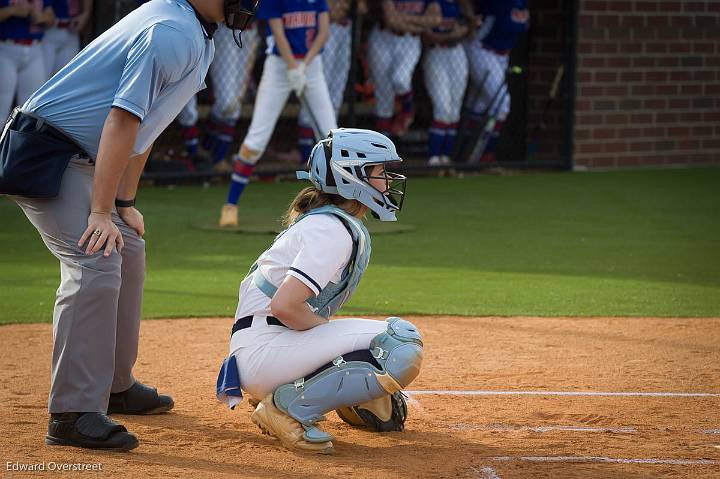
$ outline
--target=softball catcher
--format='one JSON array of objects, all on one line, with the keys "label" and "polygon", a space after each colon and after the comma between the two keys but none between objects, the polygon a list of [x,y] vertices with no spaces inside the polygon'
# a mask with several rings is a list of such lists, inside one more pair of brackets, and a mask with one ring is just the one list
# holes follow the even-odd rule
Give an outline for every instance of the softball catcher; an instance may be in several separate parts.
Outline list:
[{"label": "softball catcher", "polygon": [[240,285],[240,298],[231,335],[229,352],[218,377],[217,398],[233,407],[241,401],[243,391],[260,400],[251,417],[263,432],[278,438],[286,448],[329,454],[333,449],[333,437],[317,425],[324,415],[334,410],[348,423],[375,431],[403,430],[407,410],[401,389],[407,387],[419,373],[423,354],[423,343],[420,333],[412,323],[396,317],[383,321],[360,319],[328,320],[350,299],[370,260],[370,237],[361,219],[368,209],[382,221],[393,221],[403,202],[406,177],[386,172],[386,166],[401,161],[392,142],[385,136],[369,130],[337,129],[314,147],[309,162],[309,171],[298,172],[298,178],[310,180],[313,186],[303,189],[291,204],[286,217],[288,227],[258,259]]}]

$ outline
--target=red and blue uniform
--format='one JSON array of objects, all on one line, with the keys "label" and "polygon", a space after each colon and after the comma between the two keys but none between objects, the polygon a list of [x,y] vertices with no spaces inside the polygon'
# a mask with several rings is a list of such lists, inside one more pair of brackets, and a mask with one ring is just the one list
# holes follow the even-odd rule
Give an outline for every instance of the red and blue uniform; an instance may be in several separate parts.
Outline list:
[{"label": "red and blue uniform", "polygon": [[478,11],[486,21],[492,21],[492,26],[488,33],[481,41],[483,46],[489,49],[501,52],[508,52],[514,47],[520,34],[526,31],[529,26],[529,14],[526,0],[485,0],[480,3]]},{"label": "red and blue uniform", "polygon": [[[0,23],[0,40],[41,40],[45,30],[39,25],[33,24],[30,16],[26,17],[11,17]],[[0,0],[0,8],[30,3],[40,12],[52,5],[52,0]]]},{"label": "red and blue uniform", "polygon": [[81,13],[81,7],[80,0],[53,0],[51,5],[58,21],[69,20]]},{"label": "red and blue uniform", "polygon": [[[303,58],[309,50],[315,37],[319,24],[319,14],[328,11],[327,0],[264,0],[260,4],[257,14],[257,19],[266,20],[279,18],[283,20],[284,31],[294,56],[298,58]],[[270,33],[268,40],[268,54],[280,55],[277,47]]]}]

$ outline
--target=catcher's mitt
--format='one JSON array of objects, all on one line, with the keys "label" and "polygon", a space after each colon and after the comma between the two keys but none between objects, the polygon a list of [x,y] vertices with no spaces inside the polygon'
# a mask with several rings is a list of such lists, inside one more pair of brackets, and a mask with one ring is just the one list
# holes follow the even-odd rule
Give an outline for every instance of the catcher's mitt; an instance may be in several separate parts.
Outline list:
[{"label": "catcher's mitt", "polygon": [[351,425],[357,427],[365,427],[375,432],[403,431],[405,422],[407,417],[407,406],[404,395],[400,391],[356,406],[341,408],[335,411],[342,420]]}]

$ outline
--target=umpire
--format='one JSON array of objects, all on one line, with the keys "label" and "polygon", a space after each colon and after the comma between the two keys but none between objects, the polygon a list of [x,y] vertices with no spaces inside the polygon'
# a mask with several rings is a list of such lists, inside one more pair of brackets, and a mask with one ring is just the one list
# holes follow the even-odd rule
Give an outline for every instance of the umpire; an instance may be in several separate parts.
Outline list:
[{"label": "umpire", "polygon": [[46,246],[61,263],[61,280],[54,309],[54,336],[47,444],[130,451],[138,445],[138,438],[110,419],[107,414],[156,414],[172,409],[174,400],[137,381],[131,373],[137,356],[145,266],[144,220],[134,205],[138,182],[153,142],[197,91],[204,88],[204,79],[214,54],[213,33],[221,20],[234,30],[242,30],[253,16],[257,0],[153,0],[135,10],[81,51],[74,59],[13,112],[4,127],[0,141],[0,193],[11,195],[41,236]]}]

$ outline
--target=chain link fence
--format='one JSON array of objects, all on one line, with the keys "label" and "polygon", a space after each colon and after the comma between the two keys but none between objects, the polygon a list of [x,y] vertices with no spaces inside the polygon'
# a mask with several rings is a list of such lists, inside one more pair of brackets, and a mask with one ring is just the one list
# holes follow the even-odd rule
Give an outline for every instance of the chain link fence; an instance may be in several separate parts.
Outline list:
[{"label": "chain link fence", "polygon": [[[543,87],[531,89],[533,43],[530,14],[524,0],[442,0],[433,3],[420,0],[329,0],[330,35],[322,53],[323,70],[338,126],[370,128],[386,133],[394,140],[408,170],[460,169],[562,167],[562,157],[537,162],[533,157],[547,112],[528,111],[550,103],[547,74],[542,77]],[[216,56],[209,73],[208,86],[183,109],[176,122],[157,140],[146,177],[220,176],[229,174],[231,155],[238,151],[252,119],[254,102],[266,55],[268,24],[257,20],[251,30],[243,33],[244,50],[238,50],[223,26],[216,35]],[[313,119],[292,94],[275,125],[272,137],[254,172],[261,176],[292,172],[307,159],[308,146],[315,142],[311,130]],[[142,2],[136,0],[117,0],[96,10],[96,35]],[[559,42],[572,41],[563,34]],[[563,111],[558,104],[552,110]]]}]

